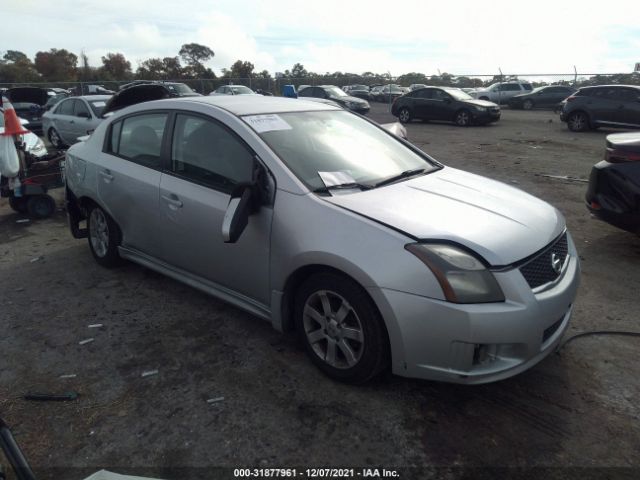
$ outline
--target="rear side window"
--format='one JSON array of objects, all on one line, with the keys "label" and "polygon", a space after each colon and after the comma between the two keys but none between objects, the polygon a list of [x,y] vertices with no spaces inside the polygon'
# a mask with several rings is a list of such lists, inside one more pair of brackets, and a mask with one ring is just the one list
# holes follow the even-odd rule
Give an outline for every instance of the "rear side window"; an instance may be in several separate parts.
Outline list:
[{"label": "rear side window", "polygon": [[162,142],[168,114],[164,113],[154,113],[129,117],[111,126],[110,152],[139,164],[152,168],[160,168],[160,157]]},{"label": "rear side window", "polygon": [[615,99],[621,101],[632,102],[637,101],[640,96],[638,92],[632,89],[624,88],[615,89]]},{"label": "rear side window", "polygon": [[55,111],[56,114],[67,115],[73,115],[74,113],[74,105],[76,101],[77,100],[71,99],[70,100],[66,100],[61,102]]},{"label": "rear side window", "polygon": [[83,115],[90,118],[91,116],[88,109],[83,101],[79,100],[76,100],[75,103],[74,111],[74,115],[79,117]]},{"label": "rear side window", "polygon": [[251,181],[253,162],[253,153],[231,132],[217,122],[198,116],[183,114],[177,114],[176,119],[172,145],[171,164],[171,171],[181,176],[207,186],[230,193],[237,184]]},{"label": "rear side window", "polygon": [[531,84],[522,84],[523,89],[527,91],[531,91],[533,87],[532,86]]}]

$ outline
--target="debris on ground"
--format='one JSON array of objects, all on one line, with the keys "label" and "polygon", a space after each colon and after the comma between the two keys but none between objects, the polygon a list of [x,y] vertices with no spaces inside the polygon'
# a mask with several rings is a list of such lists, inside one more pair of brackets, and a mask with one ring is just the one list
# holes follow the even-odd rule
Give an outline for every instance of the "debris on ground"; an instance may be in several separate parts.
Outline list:
[{"label": "debris on ground", "polygon": [[57,378],[63,379],[67,379],[76,378],[77,376],[77,374],[65,374],[61,375]]},{"label": "debris on ground", "polygon": [[159,373],[158,370],[148,370],[150,371],[146,371],[142,372],[141,377],[144,377],[142,378],[149,376],[157,375]]},{"label": "debris on ground", "polygon": [[208,399],[207,402],[208,404],[212,404],[224,401],[224,397],[222,395],[221,397],[217,397]]},{"label": "debris on ground", "polygon": [[32,258],[30,261],[30,263],[33,263],[38,261],[42,259],[44,257],[39,256],[39,257]]},{"label": "debris on ground", "polygon": [[79,343],[79,345],[84,345],[90,343],[94,341],[94,338],[86,338],[88,339],[81,340]]},{"label": "debris on ground", "polygon": [[16,220],[16,223],[20,224],[21,223],[26,223],[30,222],[30,219],[18,219],[20,220]]},{"label": "debris on ground", "polygon": [[77,392],[68,392],[61,394],[39,393],[28,393],[24,395],[24,400],[37,401],[71,401],[76,400],[79,396]]},{"label": "debris on ground", "polygon": [[573,181],[575,182],[588,183],[588,180],[569,176],[567,175],[561,176],[563,175],[556,175],[540,174],[536,174],[536,176],[560,180]]},{"label": "debris on ground", "polygon": [[101,323],[97,323],[99,324],[92,324],[88,325],[88,328],[99,328],[103,327],[103,324]]}]

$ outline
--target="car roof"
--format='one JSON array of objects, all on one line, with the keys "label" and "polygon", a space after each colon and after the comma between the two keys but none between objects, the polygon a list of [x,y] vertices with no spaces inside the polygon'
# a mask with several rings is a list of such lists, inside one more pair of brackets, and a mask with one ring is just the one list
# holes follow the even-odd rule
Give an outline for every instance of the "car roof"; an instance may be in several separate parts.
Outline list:
[{"label": "car roof", "polygon": [[281,97],[257,96],[240,95],[238,96],[213,96],[191,97],[182,97],[179,99],[173,99],[161,100],[158,102],[172,102],[176,101],[185,102],[191,102],[201,104],[206,104],[224,109],[237,116],[309,111],[342,110],[333,106],[321,103],[305,101],[301,99],[296,99]]},{"label": "car roof", "polygon": [[86,95],[82,96],[71,96],[66,98],[74,98],[83,99],[89,101],[105,101],[111,98],[113,96],[111,95]]},{"label": "car roof", "polygon": [[603,88],[627,88],[640,89],[640,86],[636,85],[635,85],[613,84],[611,85],[594,85],[581,87],[580,89],[584,89]]}]

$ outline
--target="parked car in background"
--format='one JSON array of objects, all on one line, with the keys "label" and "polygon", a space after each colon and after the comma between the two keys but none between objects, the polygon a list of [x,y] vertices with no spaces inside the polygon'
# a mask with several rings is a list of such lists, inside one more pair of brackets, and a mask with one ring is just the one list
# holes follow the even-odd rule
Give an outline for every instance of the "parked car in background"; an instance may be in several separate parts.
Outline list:
[{"label": "parked car in background", "polygon": [[219,95],[256,95],[256,93],[251,89],[245,86],[241,85],[224,85],[219,87],[215,90],[208,94],[212,96]]},{"label": "parked car in background", "polygon": [[369,113],[370,105],[366,100],[352,96],[347,95],[346,93],[336,86],[328,85],[316,86],[308,87],[298,93],[298,98],[303,98],[312,97],[331,100],[336,102],[345,108],[363,114]]},{"label": "parked car in background", "polygon": [[43,130],[52,145],[58,149],[75,144],[79,137],[85,136],[94,130],[102,121],[103,110],[111,96],[90,95],[90,96],[69,97],[63,100],[43,115]]},{"label": "parked car in background", "polygon": [[88,139],[70,148],[66,158],[66,204],[72,236],[88,239],[88,247],[97,264],[113,268],[124,258],[188,284],[243,309],[285,331],[295,329],[311,361],[328,376],[341,382],[362,383],[387,370],[402,376],[470,384],[498,381],[521,373],[555,351],[569,325],[580,276],[579,256],[560,211],[517,188],[446,166],[364,118],[328,105],[273,97],[214,96],[148,102],[123,109],[103,122]]},{"label": "parked car in background", "polygon": [[[37,158],[43,157],[47,155],[47,149],[43,141],[35,133],[30,132],[22,135],[23,140],[26,152]],[[4,133],[4,109],[0,107],[0,134]],[[30,130],[30,126],[28,120],[19,117],[20,122],[26,129]]]},{"label": "parked car in background", "polygon": [[389,103],[393,101],[397,98],[405,94],[404,88],[397,85],[390,84],[383,86],[381,90],[379,95],[377,96],[377,100],[382,102]]},{"label": "parked car in background", "polygon": [[586,199],[588,209],[596,217],[617,227],[636,234],[640,234],[640,132],[610,134],[606,138],[605,158],[593,167],[590,176]]},{"label": "parked car in background", "polygon": [[424,84],[412,84],[408,87],[410,91],[416,90],[421,88],[425,88],[428,86]]},{"label": "parked car in background", "polygon": [[114,95],[115,91],[106,88],[102,85],[84,84],[76,87],[73,92],[74,94],[79,96],[94,95]]},{"label": "parked car in background", "polygon": [[201,94],[197,93],[186,84],[179,82],[155,81],[141,80],[137,80],[119,87],[119,91],[134,87],[137,87],[141,85],[159,85],[163,87],[170,97],[181,97],[200,96]]},{"label": "parked car in background", "polygon": [[382,90],[384,86],[382,85],[371,86],[369,93],[369,100],[372,101],[381,101],[382,97]]},{"label": "parked car in background", "polygon": [[508,100],[509,107],[527,110],[534,108],[558,108],[563,100],[576,92],[575,88],[567,86],[556,85],[537,87],[528,93],[515,95]]},{"label": "parked car in background", "polygon": [[560,119],[567,124],[570,130],[578,132],[601,127],[626,128],[640,128],[640,86],[626,85],[609,85],[602,86],[583,87],[562,102],[562,107]]},{"label": "parked car in background", "polygon": [[507,82],[503,82],[495,83],[486,88],[476,89],[468,93],[474,98],[491,101],[498,104],[507,103],[510,98],[516,95],[527,93],[533,90],[532,86],[529,82],[519,81],[509,81]]},{"label": "parked car in background", "polygon": [[391,111],[402,123],[409,123],[412,119],[433,120],[452,122],[459,126],[469,126],[473,124],[485,124],[498,121],[501,115],[500,108],[497,104],[487,101],[475,99],[457,88],[449,87],[428,87],[415,90],[399,98],[393,103]]},{"label": "parked car in background", "polygon": [[364,100],[369,100],[369,87],[365,85],[354,85],[348,90],[348,94],[351,96],[360,98]]},{"label": "parked car in background", "polygon": [[296,88],[297,93],[298,92],[299,92],[306,88],[310,86],[311,85],[301,85]]},{"label": "parked car in background", "polygon": [[3,95],[10,101],[14,108],[17,115],[29,122],[29,129],[37,134],[42,133],[42,116],[44,112],[44,108],[49,98],[47,90],[37,87],[16,87],[7,89]]},{"label": "parked car in background", "polygon": [[50,96],[43,108],[44,108],[45,111],[51,110],[50,109],[62,100],[69,97],[71,95],[66,93],[63,93],[52,96]]}]

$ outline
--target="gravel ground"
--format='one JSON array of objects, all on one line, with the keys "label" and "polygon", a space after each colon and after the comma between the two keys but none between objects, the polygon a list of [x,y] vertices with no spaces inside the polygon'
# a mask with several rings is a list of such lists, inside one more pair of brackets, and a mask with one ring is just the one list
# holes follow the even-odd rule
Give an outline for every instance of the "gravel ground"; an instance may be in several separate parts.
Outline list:
[{"label": "gravel ground", "polygon": [[[22,216],[11,212],[5,199],[0,202],[0,414],[11,428],[41,478],[54,478],[53,468],[78,468],[78,472],[105,466],[122,472],[141,467],[160,477],[174,467],[200,467],[202,473],[215,466],[320,466],[455,467],[455,472],[483,472],[476,467],[565,467],[552,472],[597,478],[614,476],[640,475],[640,370],[637,338],[605,336],[580,338],[527,372],[496,384],[467,387],[388,376],[366,386],[354,387],[331,382],[312,366],[292,336],[276,333],[268,323],[156,273],[131,264],[115,270],[102,269],[93,261],[86,242],[71,239],[62,210],[50,219],[16,224]],[[483,127],[459,128],[452,125],[417,122],[407,125],[410,140],[443,163],[509,183],[550,202],[564,213],[582,260],[583,275],[569,335],[583,331],[608,329],[638,331],[640,238],[590,218],[583,202],[586,183],[548,178],[541,175],[561,175],[584,179],[602,155],[606,130],[574,135],[549,111],[504,111],[500,123]],[[80,392],[78,401],[29,403],[21,398],[26,391]],[[374,104],[369,117],[382,122],[392,120],[384,105]],[[207,399],[225,397],[220,402],[208,403]],[[152,369],[158,374],[141,377]]]}]

